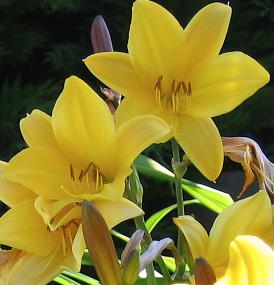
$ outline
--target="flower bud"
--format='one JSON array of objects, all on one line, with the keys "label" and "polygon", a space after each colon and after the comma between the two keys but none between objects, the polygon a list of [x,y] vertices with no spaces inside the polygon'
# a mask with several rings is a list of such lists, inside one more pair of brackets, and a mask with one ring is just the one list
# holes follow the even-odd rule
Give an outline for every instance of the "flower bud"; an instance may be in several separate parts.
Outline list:
[{"label": "flower bud", "polygon": [[96,271],[103,285],[122,285],[121,271],[114,245],[107,225],[105,221],[102,216],[92,203],[88,201],[84,201],[83,204],[82,222],[83,226],[83,233],[86,244],[95,266]]},{"label": "flower bud", "polygon": [[195,281],[196,285],[212,285],[216,282],[216,278],[213,270],[209,263],[208,264],[207,260],[201,257],[195,260]]},{"label": "flower bud", "polygon": [[91,29],[91,42],[93,47],[94,53],[113,51],[113,48],[111,39],[109,31],[103,17],[101,15],[97,15],[99,16],[96,16],[92,24]]},{"label": "flower bud", "polygon": [[139,274],[140,267],[139,250],[135,249],[134,250],[130,252],[123,264],[122,273],[122,275],[123,285],[131,285],[135,284]]}]

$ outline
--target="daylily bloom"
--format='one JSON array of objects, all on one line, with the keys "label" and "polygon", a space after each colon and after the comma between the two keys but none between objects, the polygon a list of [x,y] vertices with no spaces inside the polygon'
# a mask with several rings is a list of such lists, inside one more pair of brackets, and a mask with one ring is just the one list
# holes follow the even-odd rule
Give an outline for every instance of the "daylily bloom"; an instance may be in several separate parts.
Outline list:
[{"label": "daylily bloom", "polygon": [[274,274],[273,270],[274,266],[274,251],[270,247],[257,237],[253,236],[238,236],[230,245],[230,256],[229,261],[226,272],[223,277],[213,285],[258,285],[256,284],[272,285],[274,281]]},{"label": "daylily bloom", "polygon": [[223,44],[228,27],[232,9],[227,5],[219,3],[212,3],[198,12],[184,30],[170,13],[158,4],[147,0],[137,0],[134,4],[128,44],[128,53],[112,52],[107,52],[95,54],[88,57],[84,61],[90,71],[109,87],[125,96],[116,113],[116,119],[119,124],[135,116],[142,114],[154,114],[164,119],[172,128],[172,134],[197,168],[210,180],[216,180],[221,170],[223,162],[223,150],[219,132],[211,118],[231,111],[269,81],[269,74],[260,64],[250,57],[240,52],[229,52],[218,55]]},{"label": "daylily bloom", "polygon": [[[49,282],[63,270],[68,269],[78,271],[80,268],[82,254],[85,247],[80,234],[77,230],[76,223],[55,231],[50,231],[48,227],[34,207],[35,201],[39,195],[17,183],[2,179],[0,179],[0,198],[10,209],[0,219],[0,243],[11,246],[12,250],[0,250],[0,285],[43,285]],[[8,166],[5,162],[1,162],[0,167],[0,173]],[[70,239],[67,238],[70,234]]]},{"label": "daylily bloom", "polygon": [[210,232],[209,237],[206,231],[200,223],[190,216],[186,216],[174,218],[174,222],[183,233],[187,241],[194,259],[201,257],[205,258],[213,269],[217,278],[217,280],[223,276],[228,268],[229,260],[229,249],[233,240],[239,236],[246,235],[250,235],[255,236],[261,239],[266,243],[273,248],[274,244],[274,237],[273,233],[274,229],[274,207],[271,203],[266,191],[262,190],[254,195],[245,199],[238,201],[224,210],[216,219]]},{"label": "daylily bloom", "polygon": [[[54,107],[52,117],[36,109],[21,122],[21,131],[29,147],[13,157],[5,167],[1,175],[3,180],[17,185],[19,194],[19,188],[29,189],[35,194],[33,198],[26,199],[12,207],[5,215],[0,218],[0,243],[43,257],[50,256],[48,263],[44,263],[44,271],[51,266],[58,268],[58,274],[63,267],[75,270],[80,270],[81,259],[85,246],[82,232],[81,221],[82,213],[81,204],[83,200],[91,201],[104,218],[109,228],[127,219],[143,214],[143,211],[134,204],[123,197],[125,179],[131,172],[131,165],[138,154],[152,143],[157,141],[163,136],[167,135],[170,129],[166,123],[157,117],[147,116],[135,118],[116,128],[113,118],[105,102],[87,85],[77,77],[70,77],[65,83],[64,89]],[[0,194],[7,195],[2,187]]]}]

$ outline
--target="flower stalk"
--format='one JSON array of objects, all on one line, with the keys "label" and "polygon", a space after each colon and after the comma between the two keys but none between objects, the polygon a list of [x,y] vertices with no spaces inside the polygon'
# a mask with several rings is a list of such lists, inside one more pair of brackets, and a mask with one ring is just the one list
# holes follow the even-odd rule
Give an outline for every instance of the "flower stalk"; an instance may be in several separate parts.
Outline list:
[{"label": "flower stalk", "polygon": [[[141,244],[143,250],[149,249],[148,248],[152,241],[153,241],[151,236],[146,227],[145,222],[143,216],[138,216],[134,218],[135,225],[137,229],[143,230],[145,234],[143,240]],[[139,183],[127,184],[125,192],[127,196],[128,199],[135,203],[137,203],[137,199],[134,193],[139,193],[141,192],[137,189],[131,189],[133,188],[141,185],[138,175],[137,171],[134,166],[134,172],[130,175],[132,176],[136,176],[132,178],[129,180],[139,181]],[[161,256],[160,256],[156,258],[156,260],[159,265],[162,274],[166,282],[166,284],[170,284],[171,283],[171,279],[170,274]],[[147,284],[158,284],[156,283],[152,283],[152,279],[156,281],[154,273],[154,267],[152,263],[146,268],[147,272]]]},{"label": "flower stalk", "polygon": [[[178,216],[184,216],[183,194],[182,189],[182,184],[183,172],[181,171],[176,171],[175,167],[173,167],[174,172],[175,176],[175,187],[177,204],[177,208]],[[172,138],[171,141],[172,145],[173,159],[173,163],[180,164],[180,158],[179,145],[175,139],[176,138]],[[177,248],[182,257],[183,255],[183,236],[181,231],[178,231]],[[185,269],[184,264],[181,264],[177,266],[176,275],[177,278],[181,278],[183,276]]]}]

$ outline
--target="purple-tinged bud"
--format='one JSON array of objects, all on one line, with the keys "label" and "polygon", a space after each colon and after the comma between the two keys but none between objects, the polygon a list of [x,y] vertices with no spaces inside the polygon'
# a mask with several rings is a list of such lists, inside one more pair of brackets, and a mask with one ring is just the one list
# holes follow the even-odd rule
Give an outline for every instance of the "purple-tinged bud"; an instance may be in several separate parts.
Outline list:
[{"label": "purple-tinged bud", "polygon": [[97,15],[99,16],[96,16],[92,24],[91,29],[91,42],[93,47],[94,53],[106,52],[113,51],[113,47],[109,31],[104,19],[101,15]]}]

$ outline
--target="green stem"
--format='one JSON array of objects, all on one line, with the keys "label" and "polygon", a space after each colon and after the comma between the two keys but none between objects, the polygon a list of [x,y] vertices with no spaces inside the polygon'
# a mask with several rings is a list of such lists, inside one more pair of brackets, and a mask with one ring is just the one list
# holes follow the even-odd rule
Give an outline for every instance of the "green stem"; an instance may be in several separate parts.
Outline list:
[{"label": "green stem", "polygon": [[[142,245],[144,249],[147,249],[152,241],[153,241],[151,236],[146,227],[145,222],[143,216],[139,216],[134,218],[134,221],[137,229],[142,229],[145,233],[145,235],[143,240]],[[170,274],[164,262],[163,258],[160,256],[156,258],[156,262],[158,263],[161,270],[161,272],[165,280],[167,285],[171,284],[172,279],[171,278]],[[154,267],[152,262],[146,269],[147,271],[147,280],[149,285],[153,284],[157,285],[156,280],[154,273]],[[133,194],[129,188],[130,187],[126,187],[126,193],[128,197],[132,202],[136,203],[136,199]],[[155,283],[152,283],[152,277],[154,278],[153,279]]]},{"label": "green stem", "polygon": [[[175,171],[175,187],[177,204],[177,208],[178,216],[183,216],[184,214],[183,194],[182,187],[182,177],[179,173]],[[179,146],[177,142],[174,138],[171,139],[172,145],[173,158],[176,164],[181,162],[180,158],[180,154],[179,150],[180,150]],[[184,255],[183,250],[183,237],[182,232],[178,229],[178,233],[177,248],[178,250],[182,257]],[[184,273],[185,269],[184,264],[177,266],[176,275],[176,277],[182,277]]]}]

